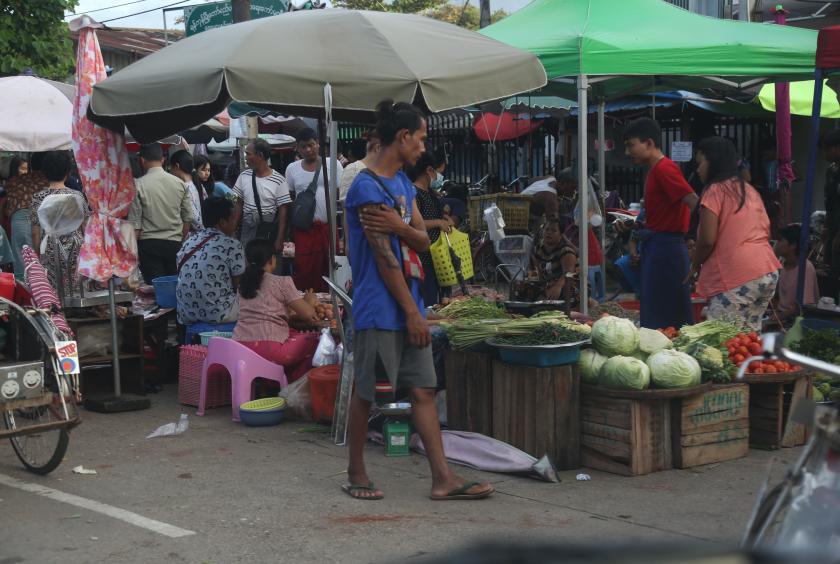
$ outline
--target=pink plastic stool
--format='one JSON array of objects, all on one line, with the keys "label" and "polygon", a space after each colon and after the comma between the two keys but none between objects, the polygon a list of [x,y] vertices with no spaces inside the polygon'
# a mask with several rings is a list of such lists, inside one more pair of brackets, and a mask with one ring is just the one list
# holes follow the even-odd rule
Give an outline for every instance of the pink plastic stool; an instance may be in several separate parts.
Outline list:
[{"label": "pink plastic stool", "polygon": [[231,375],[231,397],[232,417],[233,421],[240,421],[239,412],[239,406],[252,399],[252,386],[254,378],[262,378],[277,382],[282,389],[288,385],[283,366],[271,362],[263,358],[248,348],[231,339],[220,337],[213,337],[209,340],[207,356],[204,361],[200,378],[200,394],[197,415],[203,416],[205,412],[208,370],[211,366],[217,364],[226,368]]}]

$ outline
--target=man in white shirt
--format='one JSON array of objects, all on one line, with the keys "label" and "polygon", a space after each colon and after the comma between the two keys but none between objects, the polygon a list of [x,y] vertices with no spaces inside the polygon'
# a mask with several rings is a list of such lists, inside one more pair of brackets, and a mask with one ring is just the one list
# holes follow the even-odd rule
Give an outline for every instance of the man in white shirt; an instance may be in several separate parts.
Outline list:
[{"label": "man in white shirt", "polygon": [[[275,242],[275,251],[282,255],[287,219],[287,210],[292,201],[286,179],[278,172],[272,169],[270,165],[271,148],[267,142],[261,139],[257,139],[246,146],[246,163],[250,169],[241,173],[234,184],[233,191],[237,198],[235,216],[241,225],[240,239],[243,246],[256,237],[259,223],[271,224],[277,218],[278,228],[276,233],[267,234],[262,238],[271,237]],[[259,198],[259,207],[254,197],[254,178],[256,178],[256,192]],[[258,209],[262,210],[262,218],[260,215]]]},{"label": "man in white shirt", "polygon": [[[302,159],[291,163],[286,170],[286,177],[290,191],[298,195],[310,188],[317,171],[317,184],[315,188],[315,208],[312,226],[307,230],[293,228],[292,232],[295,245],[295,254],[293,279],[297,288],[304,290],[328,291],[322,277],[329,273],[329,232],[326,201],[327,192],[324,181],[325,171],[329,171],[331,166],[329,158],[323,166],[319,154],[320,148],[316,132],[306,127],[296,135],[298,152]],[[343,168],[337,163],[337,178],[341,178]],[[331,205],[335,214],[335,201]]]}]

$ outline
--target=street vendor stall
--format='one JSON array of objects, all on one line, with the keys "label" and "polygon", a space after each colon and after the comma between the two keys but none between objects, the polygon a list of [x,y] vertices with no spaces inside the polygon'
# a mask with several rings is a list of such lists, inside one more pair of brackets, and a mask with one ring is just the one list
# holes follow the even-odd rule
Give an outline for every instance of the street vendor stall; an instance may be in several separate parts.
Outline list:
[{"label": "street vendor stall", "polygon": [[[609,0],[536,0],[510,16],[482,30],[483,34],[532,52],[540,58],[552,83],[546,91],[569,97],[576,93],[580,115],[586,115],[590,91],[598,103],[599,172],[601,180],[605,178],[604,106],[607,99],[630,93],[654,92],[669,88],[697,89],[706,87],[734,90],[751,87],[767,82],[803,79],[812,74],[816,35],[813,31],[704,17],[657,0],[636,0],[620,2]],[[586,163],[589,146],[587,119],[579,119],[577,163]],[[581,240],[581,270],[585,272],[588,265],[586,238]],[[578,166],[579,186],[586,186],[588,174],[586,165]],[[581,217],[588,218],[588,203],[584,200]],[[586,307],[587,289],[584,285],[582,295],[584,312]]]},{"label": "street vendor stall", "polygon": [[[322,138],[329,132],[330,162],[337,163],[337,119],[370,121],[376,104],[384,98],[414,102],[432,112],[467,106],[539,88],[546,84],[545,72],[534,56],[458,27],[419,16],[345,10],[296,12],[211,30],[185,39],[135,63],[95,86],[87,114],[94,122],[118,131],[126,126],[138,139],[148,141],[197,124],[221,112],[232,100],[287,114],[325,119]],[[330,265],[335,265],[336,229],[334,208],[337,188],[336,166],[324,172],[329,194],[327,215],[330,220]],[[311,47],[305,67],[292,60],[277,60],[277,52],[294,52],[301,44],[311,45],[311,37],[327,37]],[[344,442],[344,428],[338,427],[335,439]],[[334,279],[335,267],[330,267],[329,278]],[[326,152],[327,142],[321,142],[322,151]]]}]

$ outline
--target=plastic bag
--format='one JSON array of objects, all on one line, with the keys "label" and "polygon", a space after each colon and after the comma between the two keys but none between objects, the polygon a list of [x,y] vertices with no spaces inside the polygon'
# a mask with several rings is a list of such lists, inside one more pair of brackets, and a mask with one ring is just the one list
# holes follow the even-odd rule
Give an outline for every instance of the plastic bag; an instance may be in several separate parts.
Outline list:
[{"label": "plastic bag", "polygon": [[279,396],[286,400],[287,408],[287,415],[292,414],[297,420],[307,421],[311,421],[311,393],[308,373],[280,391]]},{"label": "plastic bag", "polygon": [[188,414],[181,414],[180,419],[178,423],[169,423],[161,426],[152,433],[146,437],[147,439],[159,437],[175,436],[186,432],[189,426],[188,418]]},{"label": "plastic bag", "polygon": [[[594,188],[591,180],[587,178],[588,206],[588,221],[592,226],[596,227],[600,226],[603,221],[600,202],[599,198]],[[587,196],[580,192],[574,211],[574,219],[576,224],[580,226],[580,221],[582,210],[582,198]]]},{"label": "plastic bag", "polygon": [[44,234],[41,246],[41,254],[46,251],[47,239],[51,236],[57,236],[68,235],[76,231],[82,224],[85,218],[87,205],[80,194],[52,194],[44,198],[37,212],[39,222]]},{"label": "plastic bag", "polygon": [[336,359],[336,344],[328,328],[321,329],[321,334],[318,345],[313,358],[312,366],[317,367],[338,363]]}]

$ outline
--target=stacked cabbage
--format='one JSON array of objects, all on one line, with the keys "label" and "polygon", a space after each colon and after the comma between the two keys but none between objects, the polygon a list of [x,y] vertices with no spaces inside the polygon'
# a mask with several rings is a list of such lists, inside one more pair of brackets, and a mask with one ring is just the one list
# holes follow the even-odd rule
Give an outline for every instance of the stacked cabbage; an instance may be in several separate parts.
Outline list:
[{"label": "stacked cabbage", "polygon": [[643,390],[652,386],[658,388],[676,388],[700,385],[701,369],[697,361],[690,355],[674,350],[670,339],[658,331],[643,328],[638,330],[630,320],[609,316],[600,319],[593,324],[591,335],[593,348],[582,351],[579,363],[581,381],[586,384],[597,385],[614,389]]}]

